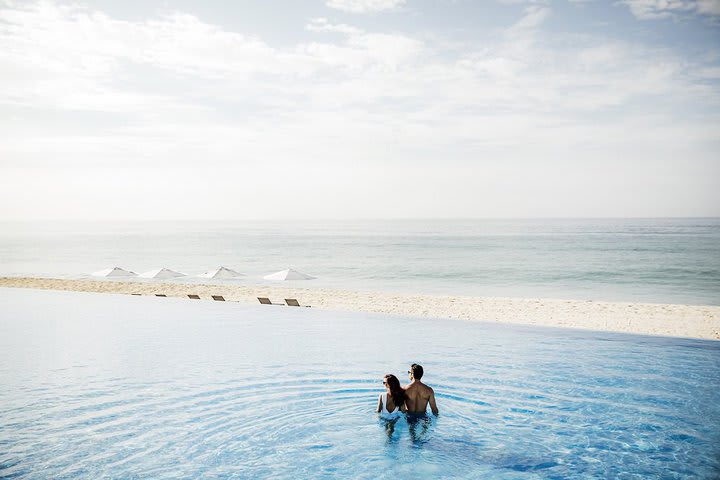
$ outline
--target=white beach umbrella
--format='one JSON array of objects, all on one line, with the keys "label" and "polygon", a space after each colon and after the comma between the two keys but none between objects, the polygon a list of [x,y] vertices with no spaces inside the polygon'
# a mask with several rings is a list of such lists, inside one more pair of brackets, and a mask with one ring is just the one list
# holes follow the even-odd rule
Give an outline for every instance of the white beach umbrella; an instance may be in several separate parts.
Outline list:
[{"label": "white beach umbrella", "polygon": [[138,275],[134,272],[118,267],[111,268],[92,273],[91,276],[106,277],[129,277]]},{"label": "white beach umbrella", "polygon": [[143,273],[139,275],[139,277],[146,278],[154,278],[163,279],[181,277],[186,276],[185,274],[178,272],[165,268],[160,268]]},{"label": "white beach umbrella", "polygon": [[228,268],[221,266],[216,269],[197,275],[197,277],[204,278],[208,278],[217,279],[215,278],[224,279],[235,278],[240,277],[245,275],[243,274]]},{"label": "white beach umbrella", "polygon": [[306,280],[315,279],[316,277],[311,276],[295,270],[289,267],[288,269],[265,276],[264,279],[269,280],[276,280],[280,281],[291,280]]}]

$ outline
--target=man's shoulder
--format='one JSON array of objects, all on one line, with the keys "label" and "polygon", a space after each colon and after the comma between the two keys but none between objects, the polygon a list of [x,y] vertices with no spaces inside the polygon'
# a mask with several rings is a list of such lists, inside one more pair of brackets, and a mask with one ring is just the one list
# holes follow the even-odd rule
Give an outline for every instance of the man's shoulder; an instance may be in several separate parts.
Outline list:
[{"label": "man's shoulder", "polygon": [[424,394],[429,394],[434,393],[433,389],[428,385],[423,383],[417,386],[419,387]]}]

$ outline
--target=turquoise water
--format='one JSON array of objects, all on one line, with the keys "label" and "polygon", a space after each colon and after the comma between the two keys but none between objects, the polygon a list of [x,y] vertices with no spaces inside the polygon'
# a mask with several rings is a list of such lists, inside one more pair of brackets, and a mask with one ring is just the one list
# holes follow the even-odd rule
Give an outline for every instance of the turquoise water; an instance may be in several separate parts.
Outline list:
[{"label": "turquoise water", "polygon": [[241,223],[89,223],[0,224],[0,275],[38,275],[76,277],[116,265],[140,272],[165,266],[194,275],[223,264],[249,275],[239,283],[259,283],[264,275],[292,266],[320,278],[302,286],[440,294],[484,296],[534,297],[720,305],[720,218],[708,219],[650,219],[406,221]]},{"label": "turquoise water", "polygon": [[[578,479],[719,478],[720,468],[720,342],[508,326],[470,322],[429,320],[177,299],[0,289],[0,478],[401,478]],[[403,373],[411,361],[425,364],[427,382],[436,388],[441,415],[413,422],[385,423],[373,413],[384,373]]]}]

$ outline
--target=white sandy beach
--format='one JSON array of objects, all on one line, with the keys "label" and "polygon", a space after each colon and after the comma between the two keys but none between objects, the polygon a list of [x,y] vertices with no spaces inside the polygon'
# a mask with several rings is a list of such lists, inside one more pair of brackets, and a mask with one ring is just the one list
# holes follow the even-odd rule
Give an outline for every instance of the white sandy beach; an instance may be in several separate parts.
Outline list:
[{"label": "white sandy beach", "polygon": [[383,313],[421,317],[460,319],[504,323],[587,329],[594,330],[720,340],[720,307],[668,304],[630,303],[545,299],[495,298],[397,294],[279,286],[250,286],[145,282],[130,282],[99,280],[78,280],[20,277],[1,277],[0,287],[7,287],[140,295],[164,294],[170,297],[185,297],[191,293],[211,301],[211,295],[222,295],[226,300],[257,305],[257,297],[269,297],[274,303],[281,303],[286,298],[296,298],[303,305],[330,310]]}]

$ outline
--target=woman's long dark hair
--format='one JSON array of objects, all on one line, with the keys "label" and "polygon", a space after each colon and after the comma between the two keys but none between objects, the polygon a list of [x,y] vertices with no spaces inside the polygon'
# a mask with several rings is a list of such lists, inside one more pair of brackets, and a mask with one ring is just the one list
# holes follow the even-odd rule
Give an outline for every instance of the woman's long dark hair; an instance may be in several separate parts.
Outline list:
[{"label": "woman's long dark hair", "polygon": [[386,384],[390,390],[390,393],[394,402],[396,406],[402,406],[406,399],[406,394],[404,390],[401,386],[399,381],[397,377],[391,374],[386,374],[384,377]]}]

